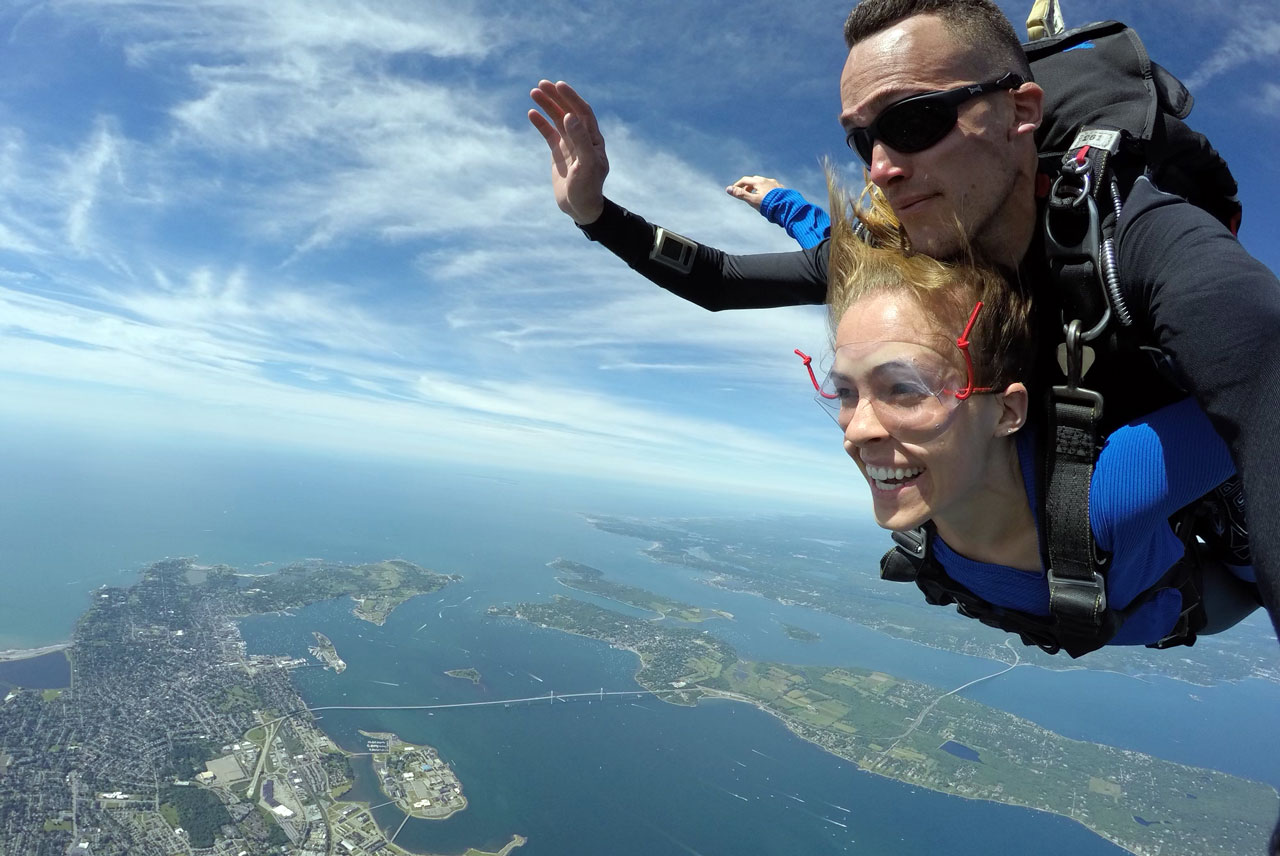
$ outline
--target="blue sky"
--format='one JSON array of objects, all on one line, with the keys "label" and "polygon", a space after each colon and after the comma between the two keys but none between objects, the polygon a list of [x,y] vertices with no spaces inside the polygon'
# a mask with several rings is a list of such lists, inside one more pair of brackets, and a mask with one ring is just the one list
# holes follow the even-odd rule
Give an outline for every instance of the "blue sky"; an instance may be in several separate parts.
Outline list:
[{"label": "blue sky", "polygon": [[[825,336],[820,308],[710,314],[653,287],[583,237],[553,205],[545,146],[525,118],[528,90],[541,77],[570,80],[598,109],[614,169],[605,191],[622,204],[682,233],[732,251],[785,251],[795,245],[722,189],[743,173],[773,174],[817,198],[823,155],[853,167],[836,120],[845,2],[487,3],[101,0],[10,2],[0,9],[0,415],[12,429],[37,433],[50,427],[268,448],[282,446],[687,485],[791,501],[863,501],[865,491],[842,454],[838,433],[812,401],[792,347],[820,350]],[[1280,26],[1262,3],[1063,0],[1068,25],[1111,16],[1137,26],[1153,56],[1192,85],[1199,101],[1191,122],[1210,136],[1243,181],[1244,243],[1273,269],[1280,269],[1277,140],[1280,136]],[[1002,4],[1018,23],[1030,2]]]}]

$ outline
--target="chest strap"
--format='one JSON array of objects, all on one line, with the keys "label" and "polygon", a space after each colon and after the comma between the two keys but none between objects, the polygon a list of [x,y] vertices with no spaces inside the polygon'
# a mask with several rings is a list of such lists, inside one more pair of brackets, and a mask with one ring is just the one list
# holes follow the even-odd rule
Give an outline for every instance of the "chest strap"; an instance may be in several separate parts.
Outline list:
[{"label": "chest strap", "polygon": [[933,554],[930,541],[937,535],[930,523],[921,528],[892,534],[896,545],[881,558],[881,578],[896,582],[914,582],[931,605],[955,604],[959,613],[993,627],[1018,635],[1025,645],[1033,645],[1051,654],[1063,651],[1076,658],[1102,647],[1112,639],[1128,617],[1162,590],[1173,588],[1181,593],[1183,607],[1178,622],[1165,638],[1149,645],[1152,649],[1194,644],[1197,631],[1205,625],[1205,615],[1201,604],[1199,564],[1195,544],[1189,544],[1186,555],[1155,584],[1120,611],[1105,606],[1105,574],[1099,573],[1104,590],[1103,603],[1096,620],[1085,623],[1063,621],[1053,614],[1043,617],[995,606],[949,576]]}]

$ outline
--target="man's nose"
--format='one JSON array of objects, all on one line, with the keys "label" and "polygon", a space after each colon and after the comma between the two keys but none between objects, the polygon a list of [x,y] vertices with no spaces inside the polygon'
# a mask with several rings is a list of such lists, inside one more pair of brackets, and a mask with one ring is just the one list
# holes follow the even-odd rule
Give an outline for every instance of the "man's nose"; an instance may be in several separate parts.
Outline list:
[{"label": "man's nose", "polygon": [[869,166],[869,177],[874,184],[883,190],[894,180],[909,177],[910,157],[894,150],[877,141],[873,146],[871,162]]}]

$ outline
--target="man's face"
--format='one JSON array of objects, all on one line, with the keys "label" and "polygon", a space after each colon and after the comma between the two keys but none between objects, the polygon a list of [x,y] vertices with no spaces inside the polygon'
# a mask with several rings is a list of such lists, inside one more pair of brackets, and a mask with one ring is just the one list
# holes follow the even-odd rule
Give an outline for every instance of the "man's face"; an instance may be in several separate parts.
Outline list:
[{"label": "man's face", "polygon": [[[875,143],[869,168],[871,180],[880,187],[901,221],[914,249],[939,258],[957,254],[970,242],[1000,256],[1010,248],[985,245],[1003,240],[1012,211],[1007,203],[1014,192],[1024,156],[1015,131],[1019,122],[1011,92],[1001,91],[976,97],[959,105],[957,125],[937,144],[913,154],[899,153],[880,140]],[[842,123],[846,129],[869,126],[885,107],[906,97],[985,81],[1012,69],[1001,69],[994,74],[963,48],[936,15],[911,17],[858,43],[851,50],[841,79]]]}]

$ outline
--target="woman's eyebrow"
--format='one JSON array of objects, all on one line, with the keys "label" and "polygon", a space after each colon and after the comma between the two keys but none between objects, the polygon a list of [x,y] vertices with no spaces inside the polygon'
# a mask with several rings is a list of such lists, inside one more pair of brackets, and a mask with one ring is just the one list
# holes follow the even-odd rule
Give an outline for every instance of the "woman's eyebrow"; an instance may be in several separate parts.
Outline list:
[{"label": "woman's eyebrow", "polygon": [[914,372],[918,373],[918,369],[911,359],[896,358],[878,364],[868,372],[868,376],[873,378],[891,371],[900,371],[904,369],[909,369]]}]

